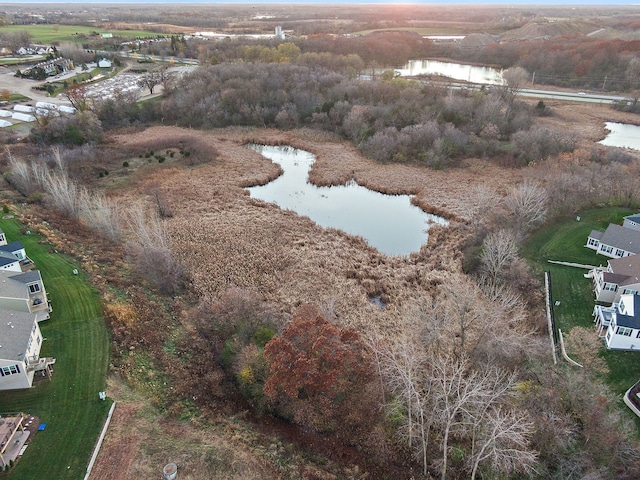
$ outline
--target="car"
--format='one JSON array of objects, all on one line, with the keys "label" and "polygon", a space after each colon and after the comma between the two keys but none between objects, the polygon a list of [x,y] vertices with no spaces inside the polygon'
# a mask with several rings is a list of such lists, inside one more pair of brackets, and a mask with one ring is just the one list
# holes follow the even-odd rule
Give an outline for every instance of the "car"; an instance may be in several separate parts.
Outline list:
[{"label": "car", "polygon": [[584,92],[578,92],[578,94],[576,95],[582,96],[586,96],[586,93]]}]

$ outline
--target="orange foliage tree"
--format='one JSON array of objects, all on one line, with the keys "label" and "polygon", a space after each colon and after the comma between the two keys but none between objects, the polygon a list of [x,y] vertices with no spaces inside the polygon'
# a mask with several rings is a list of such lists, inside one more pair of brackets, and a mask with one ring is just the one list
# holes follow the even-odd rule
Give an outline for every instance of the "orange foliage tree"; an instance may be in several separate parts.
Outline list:
[{"label": "orange foliage tree", "polygon": [[341,329],[323,318],[317,307],[307,304],[297,310],[291,323],[280,336],[276,336],[265,346],[264,355],[268,363],[270,374],[264,386],[264,392],[272,401],[279,412],[300,424],[319,432],[348,433],[351,439],[366,430],[371,432],[372,423],[377,419],[377,394],[371,361],[358,333],[350,328]]}]

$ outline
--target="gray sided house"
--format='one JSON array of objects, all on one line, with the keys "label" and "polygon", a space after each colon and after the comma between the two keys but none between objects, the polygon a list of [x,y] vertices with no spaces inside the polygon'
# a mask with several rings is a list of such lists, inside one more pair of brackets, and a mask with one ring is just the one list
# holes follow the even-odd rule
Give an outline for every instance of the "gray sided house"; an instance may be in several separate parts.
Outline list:
[{"label": "gray sided house", "polygon": [[628,228],[620,225],[610,224],[604,232],[593,230],[589,235],[586,247],[596,251],[599,254],[612,258],[619,258],[640,253],[640,230],[633,228]]},{"label": "gray sided house", "polygon": [[4,310],[0,310],[0,391],[29,388],[32,386],[35,372],[50,372],[51,365],[56,362],[54,358],[39,358],[43,338],[38,323],[33,314],[24,312],[16,312]]},{"label": "gray sided house", "polygon": [[35,270],[23,273],[5,272],[0,270],[0,309],[4,309],[35,314],[38,322],[49,318],[49,314],[51,310],[48,300],[46,291],[39,271]]},{"label": "gray sided house", "polygon": [[589,276],[593,278],[595,297],[596,303],[619,303],[621,295],[626,294],[634,294],[640,292],[640,255],[629,255],[631,256],[608,260],[606,269],[596,268],[590,271]]}]

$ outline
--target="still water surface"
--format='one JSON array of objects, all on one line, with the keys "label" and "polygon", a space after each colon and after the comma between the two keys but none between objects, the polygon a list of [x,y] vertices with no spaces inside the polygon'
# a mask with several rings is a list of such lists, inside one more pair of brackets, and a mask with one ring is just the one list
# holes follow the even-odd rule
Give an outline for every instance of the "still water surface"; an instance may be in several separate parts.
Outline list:
[{"label": "still water surface", "polygon": [[448,224],[447,219],[426,213],[419,208],[411,204],[409,195],[387,195],[373,191],[352,182],[344,186],[318,187],[308,182],[308,173],[316,157],[309,152],[285,146],[266,146],[253,144],[248,146],[280,166],[284,173],[268,184],[249,188],[250,197],[277,204],[280,208],[292,210],[300,215],[307,216],[322,227],[340,229],[350,234],[363,237],[369,245],[388,255],[406,255],[418,251],[428,238],[427,230],[431,223]]},{"label": "still water surface", "polygon": [[503,85],[502,71],[491,67],[479,66],[449,62],[445,62],[434,60],[411,60],[402,68],[394,70],[402,76],[427,75],[440,75],[452,79],[482,84],[499,85]]},{"label": "still water surface", "polygon": [[604,139],[598,143],[608,146],[640,150],[640,126],[620,123],[606,122],[606,127],[610,132],[605,139]]}]

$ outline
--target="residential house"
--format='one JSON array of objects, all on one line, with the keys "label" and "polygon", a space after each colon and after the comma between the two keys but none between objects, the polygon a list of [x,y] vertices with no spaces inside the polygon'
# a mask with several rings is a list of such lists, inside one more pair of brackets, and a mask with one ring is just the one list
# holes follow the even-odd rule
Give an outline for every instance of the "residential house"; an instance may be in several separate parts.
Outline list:
[{"label": "residential house", "polygon": [[589,235],[586,247],[596,251],[597,253],[612,258],[619,258],[640,253],[640,230],[633,228],[629,228],[615,224],[610,224],[604,232],[593,230]]},{"label": "residential house", "polygon": [[27,258],[26,252],[21,242],[17,241],[6,243],[6,239],[5,242],[0,244],[0,252],[4,252],[12,254],[20,260],[26,260]]},{"label": "residential house", "polygon": [[0,390],[9,390],[31,388],[36,372],[51,373],[51,365],[55,364],[55,359],[49,358],[39,358],[43,338],[38,323],[32,313],[6,310],[0,310]]},{"label": "residential house", "polygon": [[48,319],[51,310],[40,272],[36,270],[21,273],[5,272],[0,270],[0,311],[5,309],[14,311],[35,314],[38,322]]},{"label": "residential house", "polygon": [[610,304],[619,302],[622,294],[634,294],[640,292],[640,255],[632,255],[630,256],[608,260],[606,269],[600,268],[596,268],[590,271],[588,275],[593,279],[595,296],[596,302]]},{"label": "residential house", "polygon": [[624,217],[623,223],[623,227],[628,228],[634,229],[640,231],[640,214],[636,214]]},{"label": "residential house", "polygon": [[21,272],[22,270],[20,264],[20,260],[14,255],[10,253],[6,252],[0,252],[0,271],[6,271]]},{"label": "residential house", "polygon": [[636,350],[640,349],[640,295],[636,294],[622,294],[619,302],[609,307],[605,307],[597,305],[594,309],[595,322],[600,336],[604,336],[605,344],[608,349],[623,350]]}]

